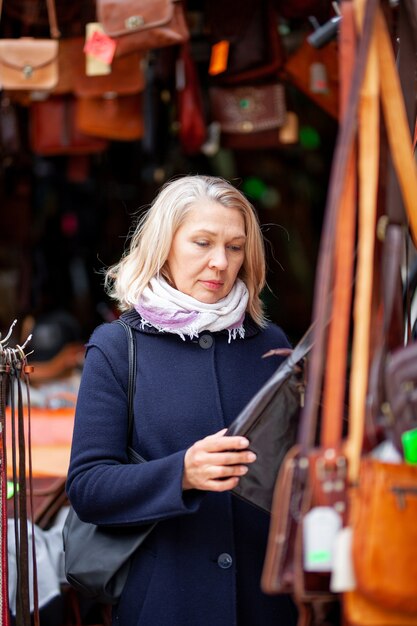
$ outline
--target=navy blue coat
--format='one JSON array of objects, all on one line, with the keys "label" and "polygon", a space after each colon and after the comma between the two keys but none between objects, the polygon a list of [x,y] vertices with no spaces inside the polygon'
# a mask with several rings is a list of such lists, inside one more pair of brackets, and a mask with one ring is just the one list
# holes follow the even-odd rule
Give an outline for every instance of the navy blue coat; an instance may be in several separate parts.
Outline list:
[{"label": "navy blue coat", "polygon": [[227,427],[279,365],[280,357],[260,358],[270,349],[289,345],[282,330],[271,324],[262,332],[249,318],[246,322],[246,336],[228,342],[227,332],[201,334],[212,338],[207,341],[183,340],[177,335],[159,333],[150,327],[141,331],[139,315],[132,310],[122,316],[136,330],[137,362],[133,447],[150,462],[139,465],[126,464],[127,413],[126,386],[128,367],[125,330],[118,324],[103,324],[94,331],[87,345],[86,359],[78,398],[67,488],[69,499],[82,520],[104,524],[139,524],[157,520],[158,524],[135,556],[121,600],[113,612],[113,624],[125,626],[292,626],[297,622],[294,605],[288,596],[267,596],[260,591],[259,584],[265,552],[269,520],[268,515],[227,492],[182,491],[183,461],[186,449],[199,439]]}]

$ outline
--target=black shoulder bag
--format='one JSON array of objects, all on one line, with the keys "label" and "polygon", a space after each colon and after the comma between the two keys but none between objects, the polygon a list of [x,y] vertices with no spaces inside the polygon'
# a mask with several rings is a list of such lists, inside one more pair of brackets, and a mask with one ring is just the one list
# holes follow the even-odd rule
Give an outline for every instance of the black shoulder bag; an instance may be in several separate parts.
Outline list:
[{"label": "black shoulder bag", "polygon": [[[131,527],[119,527],[99,526],[81,521],[71,507],[65,522],[63,530],[63,539],[65,555],[65,575],[71,586],[84,595],[96,601],[108,604],[117,604],[128,576],[131,557],[150,533],[157,522],[148,525]],[[128,337],[129,355],[128,403],[128,455],[131,463],[139,463],[146,461],[130,447],[133,428],[133,400],[136,377],[136,347],[131,328],[121,320],[117,321],[123,325]]]}]

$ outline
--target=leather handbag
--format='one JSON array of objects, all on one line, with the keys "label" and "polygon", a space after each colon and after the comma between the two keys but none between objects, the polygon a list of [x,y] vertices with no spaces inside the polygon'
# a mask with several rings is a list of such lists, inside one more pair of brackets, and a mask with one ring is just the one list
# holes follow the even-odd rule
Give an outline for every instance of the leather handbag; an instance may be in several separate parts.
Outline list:
[{"label": "leather handbag", "polygon": [[[47,0],[48,15],[51,34],[51,39],[41,39],[29,37],[24,37],[13,39],[0,39],[0,84],[4,90],[23,90],[27,91],[40,90],[51,90],[58,82],[58,42],[59,32],[56,20],[56,13],[54,0]],[[1,3],[0,5],[0,16],[1,14]]]},{"label": "leather handbag", "polygon": [[275,147],[280,144],[279,130],[285,124],[286,116],[285,89],[282,83],[275,82],[263,84],[253,84],[245,86],[218,86],[209,88],[209,95],[212,119],[220,123],[221,131],[221,142],[225,147],[235,149],[254,149]]},{"label": "leather handbag", "polygon": [[[209,71],[216,84],[228,85],[249,84],[255,81],[266,80],[276,77],[285,60],[285,54],[278,28],[278,14],[270,0],[260,2],[256,0],[230,0],[226,3],[221,0],[212,0],[205,5],[205,14],[208,30],[209,39],[212,45],[211,61]],[[226,53],[219,66],[216,61],[216,48],[218,44],[226,46]]]},{"label": "leather handbag", "polygon": [[5,90],[51,90],[58,82],[58,42],[54,40],[29,38],[0,39],[0,83]]},{"label": "leather handbag", "polygon": [[276,479],[282,462],[287,452],[295,443],[298,425],[298,420],[304,392],[304,359],[311,348],[312,332],[311,327],[273,375],[231,424],[226,432],[226,436],[242,435],[250,440],[250,449],[257,454],[257,461],[249,466],[247,473],[240,480],[238,485],[231,493],[270,513]]},{"label": "leather handbag", "polygon": [[121,141],[132,141],[142,139],[144,130],[142,94],[122,95],[118,96],[110,93],[101,97],[87,98],[78,98],[76,104],[76,113],[75,122],[78,129],[85,134],[110,140]]},{"label": "leather handbag", "polygon": [[[71,507],[63,527],[63,536],[65,556],[65,574],[68,581],[73,587],[84,595],[94,600],[108,604],[113,604],[117,603],[127,579],[131,557],[145,540],[156,524],[133,527],[104,527],[82,522]],[[133,400],[136,377],[136,345],[131,328],[124,321],[119,319],[116,323],[120,323],[124,328],[128,338],[129,373],[128,386],[128,443],[131,439],[133,426]],[[131,463],[141,463],[146,461],[128,446],[129,459]]]},{"label": "leather handbag", "polygon": [[184,9],[181,0],[97,0],[96,6],[98,20],[101,24],[106,34],[115,40],[117,44],[115,52],[116,57],[135,51],[144,51],[183,43],[189,39],[189,32],[184,13]]},{"label": "leather handbag", "polygon": [[417,597],[415,583],[417,576],[417,526],[415,522],[417,513],[417,466],[400,463],[385,463],[369,457],[361,461],[359,484],[352,492],[351,507],[351,523],[353,531],[353,560],[357,584],[363,596],[375,605],[390,610],[403,612],[417,619]]},{"label": "leather handbag", "polygon": [[[352,417],[352,437],[348,444],[351,489],[349,493],[349,520],[352,531],[352,554],[356,584],[354,589],[345,593],[343,599],[343,617],[348,626],[409,626],[417,624],[417,605],[415,583],[417,555],[416,548],[417,467],[404,462],[386,463],[364,453],[362,436],[364,424],[358,423],[355,411]],[[401,276],[400,271],[403,255],[403,235],[406,231],[406,217],[399,202],[394,207],[388,203],[387,213],[388,223],[383,244],[383,267],[381,303],[382,315],[381,330],[372,359],[382,392],[374,394],[374,379],[368,390],[367,406],[372,406],[373,418],[379,411],[382,415],[381,423],[388,439],[397,444],[400,433],[413,426],[412,403],[408,412],[404,404],[412,400],[416,379],[413,355],[416,346],[411,342],[404,348],[404,332],[394,332],[398,319],[393,301]],[[390,38],[383,14],[380,7],[376,16],[375,45],[379,65],[380,87],[389,145],[407,215],[410,221],[411,236],[415,242],[417,232],[412,200],[417,190],[417,178],[405,108],[401,92]],[[416,15],[412,14],[407,17],[408,23]],[[396,339],[398,343],[395,350],[393,343]],[[401,45],[406,42],[401,36]]]},{"label": "leather handbag", "polygon": [[102,152],[108,147],[108,143],[103,139],[90,136],[81,132],[76,125],[75,119],[76,113],[76,102],[74,97],[70,95],[52,96],[45,100],[32,102],[29,109],[29,135],[31,150],[36,154],[44,156],[71,155],[93,154]]}]

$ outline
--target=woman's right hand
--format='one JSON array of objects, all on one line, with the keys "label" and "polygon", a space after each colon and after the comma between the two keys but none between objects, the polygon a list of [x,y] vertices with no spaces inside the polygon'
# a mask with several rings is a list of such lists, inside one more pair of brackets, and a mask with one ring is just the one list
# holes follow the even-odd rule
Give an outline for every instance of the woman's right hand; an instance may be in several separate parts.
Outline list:
[{"label": "woman's right hand", "polygon": [[248,472],[248,465],[256,460],[256,455],[248,450],[249,442],[245,437],[237,436],[225,437],[226,428],[216,433],[196,442],[186,451],[184,459],[183,490],[196,489],[221,492],[235,488],[239,482],[239,478]]}]

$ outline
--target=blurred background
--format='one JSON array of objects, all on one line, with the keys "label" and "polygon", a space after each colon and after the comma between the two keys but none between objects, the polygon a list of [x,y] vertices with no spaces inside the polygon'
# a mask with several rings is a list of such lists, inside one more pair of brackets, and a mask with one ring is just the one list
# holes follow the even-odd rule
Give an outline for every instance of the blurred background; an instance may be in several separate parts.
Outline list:
[{"label": "blurred background", "polygon": [[[2,89],[0,113],[0,331],[4,335],[13,319],[17,319],[16,332],[19,339],[40,319],[57,310],[69,313],[78,327],[73,339],[84,342],[97,324],[119,315],[103,293],[103,270],[121,257],[128,231],[164,182],[177,175],[198,173],[223,176],[244,192],[256,207],[266,242],[268,265],[268,287],[263,294],[269,318],[283,327],[293,342],[299,339],[310,323],[316,259],[337,126],[338,106],[337,8],[334,3],[315,0],[304,1],[252,0],[221,2],[217,0],[189,0],[181,5],[189,35],[188,42],[141,51],[137,67],[142,83],[125,94],[114,76],[117,105],[132,98],[135,128],[129,137],[114,126],[108,130],[81,125],[81,108],[92,81],[84,88],[72,83],[45,90]],[[47,5],[43,0],[4,0],[0,26],[1,40],[25,37],[50,38]],[[56,0],[61,65],[66,44],[85,41],[87,24],[98,23],[98,0]],[[255,104],[256,121],[266,115],[273,125],[230,130],[230,100],[236,89],[240,112]],[[273,99],[271,112],[263,100],[265,86],[279,94],[279,102]],[[323,25],[327,30],[319,46],[309,43],[308,38]],[[227,41],[228,59],[218,57],[217,43]],[[108,85],[99,97],[106,101]],[[68,116],[75,106],[75,117]]]}]

